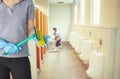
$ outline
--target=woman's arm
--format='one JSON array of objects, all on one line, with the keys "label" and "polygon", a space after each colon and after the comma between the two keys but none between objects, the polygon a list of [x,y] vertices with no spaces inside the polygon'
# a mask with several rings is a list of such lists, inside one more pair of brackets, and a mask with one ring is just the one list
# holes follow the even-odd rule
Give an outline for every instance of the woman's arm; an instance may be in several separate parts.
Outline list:
[{"label": "woman's arm", "polygon": [[28,9],[28,10],[27,14],[28,12],[27,17],[27,34],[28,36],[32,34],[34,31],[34,16],[35,18],[34,9],[34,5],[32,1],[33,0],[28,1],[31,2],[27,4],[29,4]]},{"label": "woman's arm", "polygon": [[34,30],[34,19],[29,19],[27,22],[27,33],[28,37],[29,35],[33,34]]}]

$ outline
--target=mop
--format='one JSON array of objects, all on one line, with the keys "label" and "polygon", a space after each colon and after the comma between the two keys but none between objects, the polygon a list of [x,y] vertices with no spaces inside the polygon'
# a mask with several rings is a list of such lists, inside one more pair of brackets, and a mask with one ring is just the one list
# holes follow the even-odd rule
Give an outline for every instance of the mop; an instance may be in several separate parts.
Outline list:
[{"label": "mop", "polygon": [[[38,42],[38,44],[37,45],[41,47],[45,44],[44,38],[41,31],[37,29],[34,27],[34,33],[27,38],[17,44],[17,47],[21,47],[22,45],[26,43],[30,40],[36,37]],[[7,55],[9,53],[4,52],[3,55]]]}]

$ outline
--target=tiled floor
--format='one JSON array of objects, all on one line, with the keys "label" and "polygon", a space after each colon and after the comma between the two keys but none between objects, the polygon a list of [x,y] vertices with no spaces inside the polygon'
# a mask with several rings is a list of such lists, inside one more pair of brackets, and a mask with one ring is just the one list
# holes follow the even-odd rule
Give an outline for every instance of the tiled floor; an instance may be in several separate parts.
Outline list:
[{"label": "tiled floor", "polygon": [[86,74],[85,72],[86,68],[86,67],[79,58],[78,56],[71,47],[68,43],[64,43],[62,46],[62,50],[61,48],[60,52],[52,52],[48,51],[48,53],[47,53],[41,68],[41,72],[38,74],[38,78],[36,79],[90,79]]}]

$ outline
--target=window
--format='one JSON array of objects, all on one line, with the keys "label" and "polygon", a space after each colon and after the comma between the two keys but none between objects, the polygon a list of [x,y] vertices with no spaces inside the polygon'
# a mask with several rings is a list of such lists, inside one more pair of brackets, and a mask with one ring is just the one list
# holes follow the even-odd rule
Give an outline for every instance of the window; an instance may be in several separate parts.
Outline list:
[{"label": "window", "polygon": [[77,4],[75,4],[74,9],[74,24],[77,24]]},{"label": "window", "polygon": [[92,11],[91,15],[92,13],[91,17],[92,15],[91,20],[91,24],[100,24],[100,0],[91,0],[93,2],[91,2],[92,4],[91,9],[92,10],[91,13]]},{"label": "window", "polygon": [[80,24],[84,24],[85,22],[85,0],[81,0],[80,3]]}]

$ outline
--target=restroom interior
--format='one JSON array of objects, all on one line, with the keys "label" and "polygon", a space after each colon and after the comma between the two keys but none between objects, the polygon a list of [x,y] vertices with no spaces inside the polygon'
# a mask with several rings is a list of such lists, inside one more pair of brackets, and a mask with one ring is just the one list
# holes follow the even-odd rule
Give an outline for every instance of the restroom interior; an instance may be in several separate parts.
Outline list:
[{"label": "restroom interior", "polygon": [[[56,2],[60,2],[60,0],[55,0],[57,1],[51,0],[34,0],[36,17],[35,18],[35,26],[41,30],[42,30],[43,35],[51,34],[51,31],[52,27],[57,27],[58,31],[61,35],[62,39],[63,42],[67,42],[75,52],[79,58],[83,61],[83,64],[88,65],[89,65],[85,73],[90,77],[94,77],[91,79],[119,79],[120,77],[119,78],[120,71],[119,73],[120,66],[119,62],[120,54],[119,55],[120,49],[119,50],[120,44],[120,27],[119,20],[120,22],[119,13],[120,12],[119,5],[119,0],[70,0],[67,2],[69,0],[61,0],[61,2],[65,2],[63,4],[59,4]],[[33,79],[37,76],[33,74],[42,73],[42,64],[44,64],[46,56],[49,50],[46,46],[46,48],[40,48],[36,47],[32,40],[30,41],[29,42],[29,49],[31,53],[30,60],[31,58],[31,67],[33,68],[37,68],[32,70],[33,78]],[[36,52],[36,54],[34,53],[32,52]]]}]

